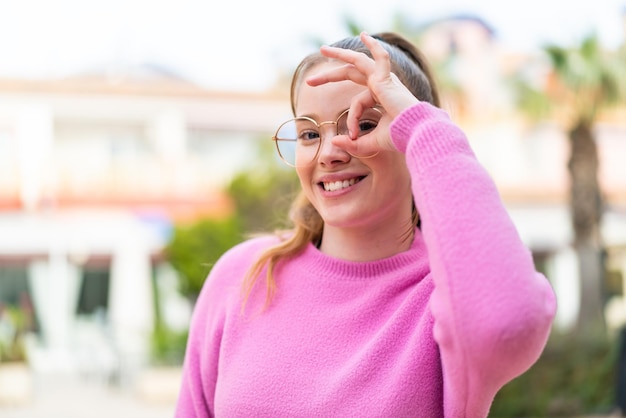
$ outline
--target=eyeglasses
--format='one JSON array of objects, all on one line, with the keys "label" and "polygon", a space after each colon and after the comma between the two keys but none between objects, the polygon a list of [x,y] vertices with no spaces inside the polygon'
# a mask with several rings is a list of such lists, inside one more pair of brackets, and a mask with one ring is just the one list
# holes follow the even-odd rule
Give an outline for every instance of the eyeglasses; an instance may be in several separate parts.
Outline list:
[{"label": "eyeglasses", "polygon": [[[318,156],[321,146],[323,136],[321,132],[323,125],[332,124],[336,125],[336,135],[349,135],[347,123],[349,109],[345,109],[335,121],[325,121],[318,123],[314,119],[302,116],[287,121],[280,125],[272,139],[275,143],[279,155],[284,162],[293,167],[301,167],[312,163]],[[357,137],[365,135],[373,131],[377,126],[383,115],[382,111],[377,107],[365,109],[358,122],[359,129]],[[371,158],[378,153],[366,157],[351,155],[358,158]]]}]

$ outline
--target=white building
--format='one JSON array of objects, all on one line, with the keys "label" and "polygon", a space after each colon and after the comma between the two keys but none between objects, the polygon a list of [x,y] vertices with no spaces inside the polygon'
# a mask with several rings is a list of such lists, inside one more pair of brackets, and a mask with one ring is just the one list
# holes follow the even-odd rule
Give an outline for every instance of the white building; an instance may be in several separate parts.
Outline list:
[{"label": "white building", "polygon": [[0,80],[0,303],[33,305],[39,336],[29,344],[30,363],[39,371],[93,373],[125,379],[147,362],[150,337],[154,323],[153,283],[171,290],[161,294],[170,301],[162,307],[171,326],[187,327],[189,307],[176,298],[170,269],[161,256],[173,223],[193,220],[201,216],[219,216],[229,212],[230,204],[220,189],[230,176],[255,158],[259,138],[269,138],[274,127],[290,112],[286,98],[269,94],[262,96],[208,92],[154,69],[144,69],[121,78],[98,76],[49,81]]}]

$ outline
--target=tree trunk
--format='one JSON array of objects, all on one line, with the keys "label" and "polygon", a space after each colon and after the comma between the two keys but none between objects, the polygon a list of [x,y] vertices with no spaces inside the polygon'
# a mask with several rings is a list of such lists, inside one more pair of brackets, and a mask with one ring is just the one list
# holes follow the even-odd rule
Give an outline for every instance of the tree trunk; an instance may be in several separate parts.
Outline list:
[{"label": "tree trunk", "polygon": [[599,163],[597,147],[590,124],[584,121],[580,121],[569,133],[571,152],[568,167],[571,181],[570,200],[570,207],[574,232],[574,247],[578,258],[581,287],[581,300],[576,332],[581,337],[592,337],[605,334],[605,325],[603,312],[604,302],[604,261],[600,225],[603,208],[602,196],[598,179],[598,169]]}]

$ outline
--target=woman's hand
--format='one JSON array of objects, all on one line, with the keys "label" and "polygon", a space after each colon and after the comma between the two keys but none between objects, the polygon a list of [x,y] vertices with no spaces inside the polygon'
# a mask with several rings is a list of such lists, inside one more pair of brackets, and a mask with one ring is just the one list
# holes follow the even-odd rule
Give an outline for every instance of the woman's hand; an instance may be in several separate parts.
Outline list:
[{"label": "woman's hand", "polygon": [[378,105],[382,106],[388,118],[389,123],[405,109],[420,101],[403,85],[396,75],[391,72],[391,66],[388,53],[377,40],[363,32],[360,36],[361,40],[370,51],[373,58],[359,52],[345,49],[326,46],[322,46],[320,51],[324,56],[342,61],[347,63],[308,77],[305,81],[312,86],[317,86],[331,82],[349,80],[368,88],[353,98],[350,107],[348,118],[348,126],[350,133],[350,138],[343,136],[334,137],[333,142],[355,155],[367,155],[373,151],[386,150],[395,150],[388,131],[382,132],[378,129],[369,134],[362,136],[357,142],[358,121],[364,109]]}]

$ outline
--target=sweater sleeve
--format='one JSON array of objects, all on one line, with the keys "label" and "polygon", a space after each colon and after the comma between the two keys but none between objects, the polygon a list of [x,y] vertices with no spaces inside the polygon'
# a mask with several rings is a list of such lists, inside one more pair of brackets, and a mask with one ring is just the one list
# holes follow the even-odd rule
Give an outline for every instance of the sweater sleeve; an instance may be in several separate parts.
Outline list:
[{"label": "sweater sleeve", "polygon": [[449,118],[445,112],[426,103],[419,103],[397,117],[391,125],[392,140],[398,149],[406,154],[407,163],[412,179],[412,189],[428,251],[431,271],[435,285],[430,304],[435,320],[434,335],[440,349],[444,378],[445,417],[486,416],[493,397],[503,385],[525,371],[537,360],[547,341],[556,308],[555,296],[546,278],[535,271],[530,251],[524,246],[503,204],[493,181],[477,160],[464,134]]}]

